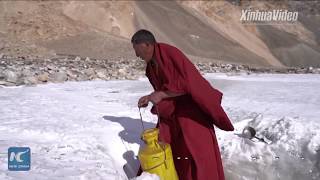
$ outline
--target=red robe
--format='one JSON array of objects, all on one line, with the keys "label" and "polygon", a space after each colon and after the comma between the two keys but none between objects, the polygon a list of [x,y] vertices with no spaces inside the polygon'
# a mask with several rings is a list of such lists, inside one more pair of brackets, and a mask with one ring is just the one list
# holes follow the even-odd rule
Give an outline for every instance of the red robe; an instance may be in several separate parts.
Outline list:
[{"label": "red robe", "polygon": [[204,79],[195,67],[180,50],[172,46],[162,43],[157,43],[155,46],[155,55],[156,65],[149,62],[146,70],[146,74],[155,91],[168,91],[178,93],[184,93],[185,95],[177,97],[165,99],[158,103],[156,108],[152,107],[152,113],[158,113],[160,117],[160,140],[170,144],[172,148],[176,169],[180,180],[224,180],[224,175],[220,152],[213,125],[223,130],[230,131],[234,129],[228,117],[221,106],[222,93],[212,87],[207,80]]}]

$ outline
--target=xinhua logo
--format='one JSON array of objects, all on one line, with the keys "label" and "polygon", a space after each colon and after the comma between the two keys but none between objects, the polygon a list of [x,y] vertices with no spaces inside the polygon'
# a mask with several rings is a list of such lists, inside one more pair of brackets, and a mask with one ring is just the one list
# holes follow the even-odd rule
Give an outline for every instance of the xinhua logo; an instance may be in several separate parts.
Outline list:
[{"label": "xinhua logo", "polygon": [[254,11],[250,9],[246,9],[248,10],[242,10],[240,20],[243,23],[253,23],[262,24],[281,23],[292,23],[297,22],[298,18],[298,13],[297,11],[279,10],[274,10],[266,11],[256,10]]},{"label": "xinhua logo", "polygon": [[10,147],[8,150],[8,169],[11,171],[26,171],[30,170],[31,152],[30,148],[28,147]]}]

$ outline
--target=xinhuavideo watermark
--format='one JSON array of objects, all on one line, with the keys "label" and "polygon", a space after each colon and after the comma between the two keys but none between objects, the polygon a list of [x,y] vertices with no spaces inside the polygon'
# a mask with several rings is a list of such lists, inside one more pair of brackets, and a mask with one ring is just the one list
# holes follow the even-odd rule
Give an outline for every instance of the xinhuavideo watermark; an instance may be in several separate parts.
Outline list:
[{"label": "xinhuavideo watermark", "polygon": [[252,10],[248,9],[246,10],[242,10],[241,13],[240,21],[243,23],[245,23],[252,24],[250,23],[259,24],[276,24],[289,23],[289,24],[297,22],[298,18],[298,14],[299,15],[297,11],[279,10],[270,10],[266,11],[258,10]]}]

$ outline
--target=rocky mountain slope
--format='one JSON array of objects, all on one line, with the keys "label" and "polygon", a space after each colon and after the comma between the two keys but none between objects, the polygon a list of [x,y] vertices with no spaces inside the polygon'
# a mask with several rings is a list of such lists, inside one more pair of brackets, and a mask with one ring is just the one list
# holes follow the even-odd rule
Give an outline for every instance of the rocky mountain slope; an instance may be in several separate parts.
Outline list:
[{"label": "rocky mountain slope", "polygon": [[[159,41],[170,43],[175,45],[189,55],[193,61],[218,62],[241,64],[264,67],[281,67],[292,66],[307,67],[312,66],[316,67],[320,66],[320,21],[319,4],[315,1],[302,2],[294,1],[233,1],[228,1],[0,1],[0,54],[12,56],[35,57],[54,57],[61,55],[71,55],[96,59],[135,59],[133,51],[129,40],[131,36],[137,29],[144,28],[152,30]],[[269,24],[265,25],[253,24],[243,24],[240,19],[242,9],[257,9],[261,10],[286,9],[299,12],[299,21],[291,24]]]}]

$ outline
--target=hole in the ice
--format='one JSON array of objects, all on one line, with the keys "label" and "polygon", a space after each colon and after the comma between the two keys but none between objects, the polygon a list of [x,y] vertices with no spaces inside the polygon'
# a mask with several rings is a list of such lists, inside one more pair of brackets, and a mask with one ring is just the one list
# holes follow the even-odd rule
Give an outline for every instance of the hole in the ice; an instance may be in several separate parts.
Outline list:
[{"label": "hole in the ice", "polygon": [[114,90],[112,91],[107,92],[109,93],[120,93],[120,91],[118,90]]}]

